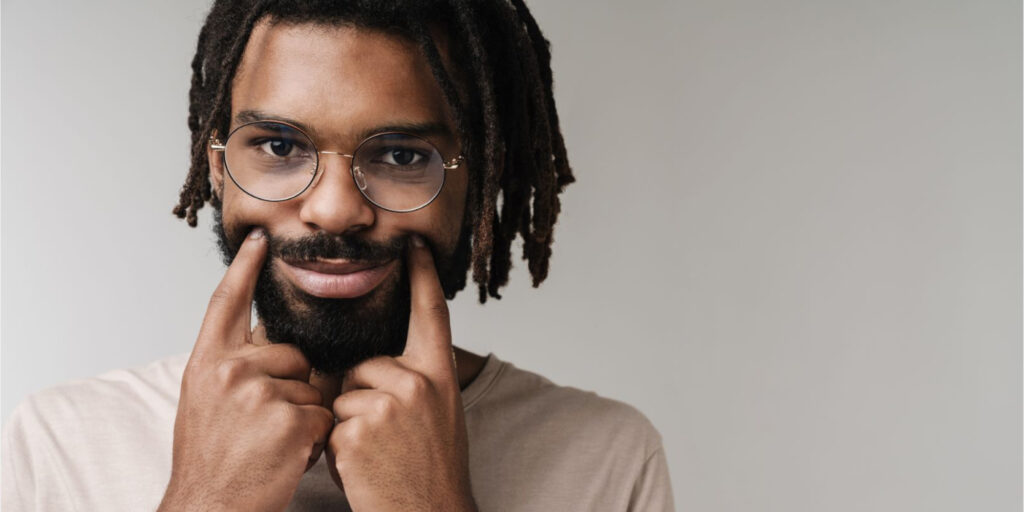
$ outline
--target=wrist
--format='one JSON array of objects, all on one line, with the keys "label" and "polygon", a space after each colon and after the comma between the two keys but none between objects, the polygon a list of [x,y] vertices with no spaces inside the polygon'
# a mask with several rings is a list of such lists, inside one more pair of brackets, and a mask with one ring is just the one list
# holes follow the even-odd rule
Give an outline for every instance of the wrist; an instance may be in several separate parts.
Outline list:
[{"label": "wrist", "polygon": [[254,510],[239,503],[228,504],[213,496],[205,496],[195,492],[198,486],[183,486],[172,483],[168,487],[158,507],[156,512],[172,512],[202,510],[216,510],[220,512],[239,512]]}]

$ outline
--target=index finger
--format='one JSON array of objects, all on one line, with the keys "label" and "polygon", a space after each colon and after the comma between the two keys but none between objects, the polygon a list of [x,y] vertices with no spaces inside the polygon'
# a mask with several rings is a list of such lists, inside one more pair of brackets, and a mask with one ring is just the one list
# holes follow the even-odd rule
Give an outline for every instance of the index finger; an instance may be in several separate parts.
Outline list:
[{"label": "index finger", "polygon": [[407,341],[403,356],[408,356],[424,365],[435,376],[453,377],[455,373],[449,311],[430,249],[420,236],[414,235],[411,239],[407,261],[411,291],[411,310]]},{"label": "index finger", "polygon": [[246,237],[229,267],[211,297],[195,349],[205,349],[214,346],[240,346],[249,342],[252,302],[257,279],[267,253],[267,243],[265,234],[261,228],[256,228]]}]

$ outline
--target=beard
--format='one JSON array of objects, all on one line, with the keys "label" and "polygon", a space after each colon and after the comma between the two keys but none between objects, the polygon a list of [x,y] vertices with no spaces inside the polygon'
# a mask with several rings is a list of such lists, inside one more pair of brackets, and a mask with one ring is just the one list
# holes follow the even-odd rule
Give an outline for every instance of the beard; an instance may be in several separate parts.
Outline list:
[{"label": "beard", "polygon": [[[268,252],[255,286],[254,303],[257,315],[264,327],[268,340],[274,343],[292,343],[302,351],[315,373],[331,375],[340,375],[364,361],[377,356],[400,356],[405,349],[410,314],[411,295],[406,260],[409,235],[401,235],[381,243],[353,235],[333,235],[322,232],[312,233],[296,239],[273,238],[267,231]],[[359,297],[340,299],[312,296],[293,285],[275,271],[274,261],[283,258],[291,260],[342,259],[363,263],[382,264],[395,259],[399,260],[398,270],[387,277],[371,291]],[[224,264],[230,266],[247,233],[239,229],[225,230],[220,209],[214,208],[214,229]],[[449,290],[465,282],[466,268],[461,269],[461,280],[452,256],[457,250],[441,254],[435,252],[435,260],[442,286],[449,298],[455,294]],[[468,243],[469,231],[464,227],[458,244]]]}]

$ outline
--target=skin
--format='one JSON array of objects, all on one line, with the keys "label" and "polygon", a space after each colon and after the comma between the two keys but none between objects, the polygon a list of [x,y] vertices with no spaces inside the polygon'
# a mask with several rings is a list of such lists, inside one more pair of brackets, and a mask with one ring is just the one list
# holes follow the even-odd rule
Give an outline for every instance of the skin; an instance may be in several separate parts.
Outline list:
[{"label": "skin", "polygon": [[[185,373],[175,426],[172,477],[160,509],[283,510],[290,501],[302,475],[325,450],[333,477],[354,510],[476,510],[469,485],[468,450],[460,392],[481,370],[485,358],[453,346],[447,307],[431,253],[454,251],[465,208],[468,168],[453,172],[436,200],[420,211],[394,214],[374,207],[361,196],[348,171],[349,160],[331,154],[321,157],[321,172],[313,186],[298,197],[284,202],[265,202],[246,195],[226,177],[218,154],[210,153],[212,187],[222,201],[224,227],[227,233],[267,232],[284,240],[319,231],[384,241],[405,234],[421,242],[380,286],[408,271],[412,293],[412,309],[406,350],[401,356],[372,358],[341,377],[311,375],[309,364],[299,350],[282,339],[272,345],[259,325],[253,333],[248,329],[255,282],[266,255],[266,238],[248,236],[213,296]],[[387,124],[441,122],[455,132],[450,111],[428,67],[413,43],[392,35],[356,28],[261,23],[254,29],[232,86],[232,128],[238,111],[257,110],[278,118],[302,121],[321,150],[351,153],[363,132]],[[430,139],[448,159],[461,149],[455,136],[442,136]]]}]

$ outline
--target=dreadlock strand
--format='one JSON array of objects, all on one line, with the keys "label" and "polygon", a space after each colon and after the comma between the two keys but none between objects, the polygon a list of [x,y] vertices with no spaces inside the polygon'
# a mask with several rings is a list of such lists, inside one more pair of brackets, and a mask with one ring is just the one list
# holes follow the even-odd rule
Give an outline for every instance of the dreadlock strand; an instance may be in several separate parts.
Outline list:
[{"label": "dreadlock strand", "polygon": [[203,64],[205,57],[205,48],[209,30],[208,24],[204,24],[199,34],[196,53],[191,63],[192,75],[189,97],[190,101],[189,115],[187,121],[191,134],[192,160],[189,174],[186,179],[186,184],[182,187],[179,197],[179,201],[172,211],[179,218],[186,217],[187,208],[192,205],[192,192],[195,180],[193,169],[196,165],[195,158],[195,147],[200,136],[198,131],[201,124],[202,114],[205,110],[205,104],[202,93],[204,81]]},{"label": "dreadlock strand", "polygon": [[[215,75],[220,68],[209,65],[207,61],[211,45],[210,34],[222,25],[217,20],[230,13],[230,7],[222,3],[216,3],[200,32],[196,53],[191,64],[193,75],[189,94],[190,98],[190,106],[188,123],[191,133],[191,158],[189,172],[179,197],[179,203],[172,212],[180,218],[184,218],[190,226],[195,227],[197,223],[196,212],[202,205],[205,188],[202,184],[207,173],[205,155],[203,127],[206,119],[203,115],[209,113],[209,102],[206,94],[209,89],[210,75]],[[219,47],[225,38],[230,37],[231,32],[221,31],[220,38],[213,43]]]},{"label": "dreadlock strand", "polygon": [[494,7],[497,11],[494,15],[502,22],[495,27],[502,31],[501,39],[511,39],[514,44],[512,48],[506,48],[501,55],[507,69],[511,68],[511,72],[500,73],[497,78],[505,78],[497,84],[509,101],[503,102],[506,108],[502,118],[510,149],[505,161],[505,168],[520,171],[506,173],[501,177],[502,205],[500,219],[491,256],[491,270],[488,288],[492,296],[500,297],[497,291],[507,283],[511,266],[511,245],[517,233],[523,229],[521,212],[529,206],[525,198],[531,186],[530,171],[534,166],[532,153],[536,135],[532,129],[528,133],[523,131],[523,127],[529,127],[533,113],[530,108],[509,108],[510,105],[529,106],[529,100],[524,85],[532,80],[530,71],[520,56],[533,50],[517,33],[516,15],[507,4],[500,4]]},{"label": "dreadlock strand", "polygon": [[568,162],[567,153],[560,127],[559,117],[555,105],[553,93],[553,80],[550,63],[551,57],[548,41],[544,38],[534,17],[522,0],[511,0],[511,2],[523,20],[534,46],[538,59],[550,115],[550,125],[553,136],[554,161],[555,169],[558,174],[558,192],[562,192],[566,186],[575,180]]},{"label": "dreadlock strand", "polygon": [[544,91],[543,72],[540,67],[536,53],[536,45],[532,40],[518,11],[510,11],[509,15],[502,17],[518,47],[522,47],[522,66],[530,84],[528,104],[530,108],[531,118],[530,129],[532,145],[532,171],[529,175],[533,191],[532,219],[529,227],[521,226],[521,231],[524,235],[524,256],[528,261],[528,265],[536,287],[546,276],[550,249],[552,228],[551,215],[553,208],[552,199],[558,200],[555,194],[555,173],[552,160],[552,144],[550,131],[548,107]]},{"label": "dreadlock strand", "polygon": [[504,148],[498,134],[498,118],[492,80],[493,74],[489,66],[487,52],[479,36],[479,30],[468,3],[463,0],[454,0],[455,12],[464,28],[472,60],[472,65],[481,98],[485,134],[484,145],[484,177],[481,196],[481,209],[474,242],[473,277],[478,286],[480,303],[486,302],[488,275],[487,260],[493,246],[493,228],[495,224],[498,181],[500,177]]},{"label": "dreadlock strand", "polygon": [[536,21],[522,0],[511,0],[523,21],[534,48],[542,81],[541,90],[546,106],[546,116],[550,135],[551,151],[549,155],[554,182],[548,181],[545,193],[549,196],[545,201],[548,205],[543,225],[548,226],[542,249],[535,246],[534,251],[540,251],[536,272],[532,272],[535,287],[546,277],[553,239],[553,229],[561,209],[559,195],[568,184],[576,181],[568,164],[567,154],[553,95],[553,81],[550,64],[551,58],[548,41],[542,35]]}]

